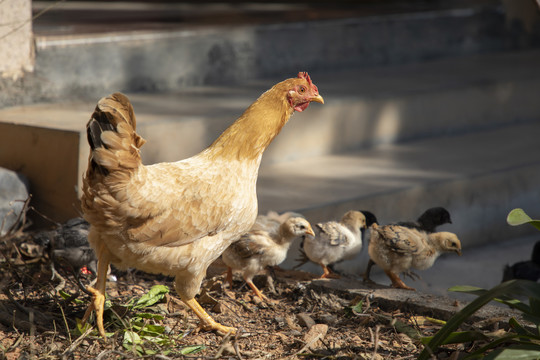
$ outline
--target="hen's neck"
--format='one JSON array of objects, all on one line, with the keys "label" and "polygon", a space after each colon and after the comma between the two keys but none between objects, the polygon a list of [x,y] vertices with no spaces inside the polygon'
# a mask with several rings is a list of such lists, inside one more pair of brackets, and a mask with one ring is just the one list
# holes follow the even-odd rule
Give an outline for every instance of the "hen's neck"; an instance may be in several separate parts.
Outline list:
[{"label": "hen's neck", "polygon": [[279,133],[291,116],[294,110],[288,103],[284,94],[273,88],[263,94],[251,105],[245,111],[231,126],[224,131],[204,153],[211,159],[221,159],[243,161],[249,161],[256,160],[260,161],[262,154],[271,142]]}]

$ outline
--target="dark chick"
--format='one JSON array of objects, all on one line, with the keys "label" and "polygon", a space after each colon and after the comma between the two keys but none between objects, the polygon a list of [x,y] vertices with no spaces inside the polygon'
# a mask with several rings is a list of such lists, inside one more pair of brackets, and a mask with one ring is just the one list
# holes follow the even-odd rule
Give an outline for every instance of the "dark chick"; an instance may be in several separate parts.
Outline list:
[{"label": "dark chick", "polygon": [[514,279],[523,279],[537,282],[540,278],[540,240],[535,245],[532,253],[531,260],[518,262],[512,265],[506,265],[504,269],[502,282],[508,281]]}]

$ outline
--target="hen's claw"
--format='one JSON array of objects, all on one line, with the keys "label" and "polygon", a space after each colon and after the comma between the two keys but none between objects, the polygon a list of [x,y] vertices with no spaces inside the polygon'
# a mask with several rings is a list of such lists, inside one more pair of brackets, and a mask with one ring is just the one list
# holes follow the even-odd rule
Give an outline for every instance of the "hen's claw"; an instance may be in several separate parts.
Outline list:
[{"label": "hen's claw", "polygon": [[105,340],[106,338],[103,321],[104,306],[105,300],[105,296],[97,290],[89,286],[87,289],[92,295],[92,299],[90,304],[86,311],[81,323],[85,324],[94,309],[96,313],[96,323],[98,327],[98,331]]}]

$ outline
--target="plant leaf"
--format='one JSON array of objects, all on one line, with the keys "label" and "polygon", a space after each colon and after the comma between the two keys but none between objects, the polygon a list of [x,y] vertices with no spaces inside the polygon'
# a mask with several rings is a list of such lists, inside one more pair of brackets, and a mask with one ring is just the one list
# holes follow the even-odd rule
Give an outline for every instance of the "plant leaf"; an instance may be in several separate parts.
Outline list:
[{"label": "plant leaf", "polygon": [[511,280],[498,285],[479,296],[451,318],[433,337],[419,356],[417,360],[428,360],[431,356],[446,339],[465,321],[474,313],[483,306],[494,299],[513,294],[529,296],[540,297],[540,284],[524,280]]},{"label": "plant leaf", "polygon": [[[470,342],[480,340],[488,341],[489,339],[488,337],[480,332],[476,331],[466,331],[462,332],[453,332],[445,339],[441,345],[461,343]],[[421,342],[425,345],[434,337],[430,337],[425,337],[421,338]]]},{"label": "plant leaf", "polygon": [[519,345],[511,346],[507,348],[495,350],[483,358],[486,360],[535,360],[540,358],[540,345],[534,344],[528,345]]},{"label": "plant leaf", "polygon": [[169,293],[169,288],[164,285],[154,285],[147,293],[141,296],[141,298],[137,301],[133,307],[133,309],[138,309],[151,306],[160,301],[165,297],[165,295]]},{"label": "plant leaf", "polygon": [[183,348],[180,350],[180,354],[185,355],[193,354],[206,349],[206,346],[204,345],[191,345],[193,346],[188,346]]},{"label": "plant leaf", "polygon": [[540,220],[534,220],[529,217],[522,209],[518,208],[511,210],[507,217],[507,222],[509,225],[516,226],[528,223],[540,230]]},{"label": "plant leaf", "polygon": [[351,308],[354,313],[363,313],[363,302],[361,299],[358,303]]}]

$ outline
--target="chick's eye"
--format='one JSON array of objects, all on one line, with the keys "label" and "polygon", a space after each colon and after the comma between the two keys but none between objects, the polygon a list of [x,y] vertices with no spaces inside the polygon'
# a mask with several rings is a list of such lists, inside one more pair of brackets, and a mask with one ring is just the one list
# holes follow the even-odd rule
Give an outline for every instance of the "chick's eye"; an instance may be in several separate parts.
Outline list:
[{"label": "chick's eye", "polygon": [[304,86],[300,86],[298,90],[299,93],[302,94],[306,92],[306,87]]}]

